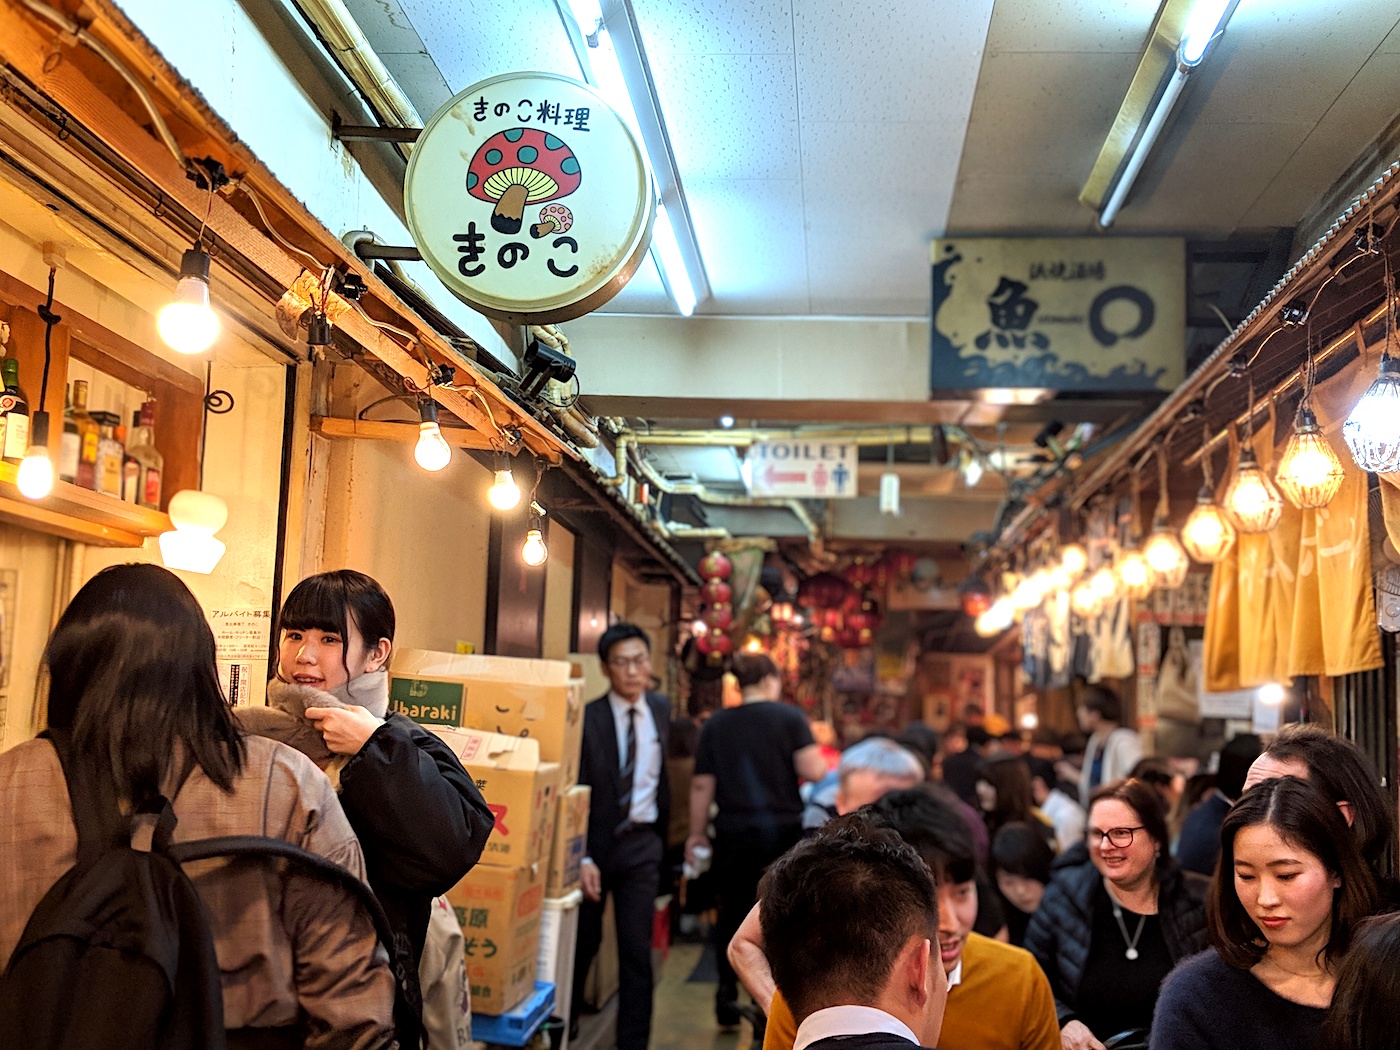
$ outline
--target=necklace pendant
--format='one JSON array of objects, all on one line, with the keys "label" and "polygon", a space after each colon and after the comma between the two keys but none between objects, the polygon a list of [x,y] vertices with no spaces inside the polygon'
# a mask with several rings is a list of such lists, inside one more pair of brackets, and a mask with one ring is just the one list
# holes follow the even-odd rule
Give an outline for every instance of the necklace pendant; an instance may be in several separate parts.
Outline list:
[{"label": "necklace pendant", "polygon": [[1125,953],[1127,960],[1134,961],[1138,959],[1139,953],[1135,947],[1128,947]]}]

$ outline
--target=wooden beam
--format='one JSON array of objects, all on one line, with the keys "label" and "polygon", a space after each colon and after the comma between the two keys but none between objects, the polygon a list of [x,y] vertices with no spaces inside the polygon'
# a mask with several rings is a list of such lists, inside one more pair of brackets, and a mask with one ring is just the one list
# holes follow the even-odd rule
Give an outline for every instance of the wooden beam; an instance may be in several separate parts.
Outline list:
[{"label": "wooden beam", "polygon": [[[415,423],[374,421],[320,416],[312,416],[311,421],[311,431],[324,437],[334,439],[353,439],[388,440],[402,442],[416,442],[419,436],[419,427]],[[478,430],[444,426],[440,429],[448,444],[457,448],[488,451],[493,448],[489,436]]]},{"label": "wooden beam", "polygon": [[[392,312],[392,326],[411,332],[422,355],[455,366],[457,387],[478,387],[502,425],[519,428],[527,448],[553,462],[577,453],[512,401],[490,379],[475,369],[411,310],[285,188],[169,65],[110,0],[93,0],[89,7],[98,14],[89,29],[120,54],[153,90],[166,111],[213,141],[202,141],[196,153],[215,147],[226,157],[228,169],[241,173],[242,181],[295,226],[301,236],[288,238],[311,245],[312,254],[327,264],[338,264],[363,278],[373,299],[367,306]],[[164,145],[142,125],[146,119],[133,99],[126,99],[133,110],[126,109],[82,72],[94,59],[82,45],[74,45],[49,24],[20,11],[12,1],[0,13],[0,57],[152,181],[172,203],[199,217],[209,208],[208,230],[225,246],[241,255],[285,288],[302,273],[303,263],[286,252],[226,199],[197,189]],[[361,314],[353,311],[338,319],[337,326],[354,341],[420,387],[428,387],[427,364]],[[485,433],[495,434],[490,416],[468,392],[439,388],[435,397],[452,413]],[[220,260],[214,255],[217,280]]]}]

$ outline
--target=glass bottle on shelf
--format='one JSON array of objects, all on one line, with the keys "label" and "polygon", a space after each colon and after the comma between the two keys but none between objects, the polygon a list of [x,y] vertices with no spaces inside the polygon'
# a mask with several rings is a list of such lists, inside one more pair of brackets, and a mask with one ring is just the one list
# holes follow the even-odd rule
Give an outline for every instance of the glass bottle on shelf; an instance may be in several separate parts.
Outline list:
[{"label": "glass bottle on shelf", "polygon": [[73,384],[73,420],[78,430],[80,440],[78,464],[76,474],[76,485],[92,490],[98,489],[96,469],[100,439],[99,425],[87,409],[88,381],[75,380]]},{"label": "glass bottle on shelf", "polygon": [[149,508],[159,510],[161,502],[163,467],[163,457],[156,447],[154,433],[155,399],[146,399],[136,417],[136,424],[132,430],[127,449],[128,456],[134,458],[139,465],[140,474],[138,503]]},{"label": "glass bottle on shelf", "polygon": [[58,473],[60,480],[69,483],[76,483],[80,456],[81,440],[79,429],[75,420],[71,397],[71,386],[65,385],[65,407],[58,465]]},{"label": "glass bottle on shelf", "polygon": [[6,462],[18,464],[22,461],[28,449],[29,425],[29,405],[19,385],[18,360],[6,357],[0,364],[0,373],[3,377],[4,388],[0,395],[0,426],[3,430],[3,437],[0,441],[0,454]]},{"label": "glass bottle on shelf", "polygon": [[116,429],[116,437],[123,447],[121,497],[124,502],[139,504],[141,471],[140,463],[131,452],[133,437],[139,426],[139,413],[133,413],[131,429],[119,425]]},{"label": "glass bottle on shelf", "polygon": [[120,418],[114,413],[104,411],[92,414],[99,427],[99,437],[96,470],[97,483],[96,491],[121,499],[122,471],[124,451],[116,433]]}]

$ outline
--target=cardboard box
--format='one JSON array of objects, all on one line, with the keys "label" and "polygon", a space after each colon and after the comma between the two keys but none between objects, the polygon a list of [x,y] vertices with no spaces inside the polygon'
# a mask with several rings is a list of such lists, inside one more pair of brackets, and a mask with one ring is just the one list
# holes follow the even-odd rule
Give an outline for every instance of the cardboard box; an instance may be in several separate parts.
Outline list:
[{"label": "cardboard box", "polygon": [[390,667],[390,707],[423,724],[455,726],[538,740],[542,760],[561,764],[564,787],[577,784],[581,751],[584,697],[582,681],[571,679],[571,664],[561,661],[443,653],[422,650],[396,649]]},{"label": "cardboard box", "polygon": [[506,868],[480,864],[446,894],[464,933],[464,949],[472,1009],[475,1013],[500,1014],[511,1010],[534,989],[544,893],[543,877],[538,868]]},{"label": "cardboard box", "polygon": [[557,803],[558,808],[549,862],[547,882],[547,897],[561,898],[580,887],[580,863],[586,851],[588,821],[591,792],[591,787],[577,785],[560,793]]},{"label": "cardboard box", "polygon": [[482,862],[503,867],[539,867],[542,879],[548,867],[554,834],[560,774],[558,763],[540,762],[538,741],[531,739],[435,725],[426,727],[446,742],[473,778],[496,819],[485,847]]}]

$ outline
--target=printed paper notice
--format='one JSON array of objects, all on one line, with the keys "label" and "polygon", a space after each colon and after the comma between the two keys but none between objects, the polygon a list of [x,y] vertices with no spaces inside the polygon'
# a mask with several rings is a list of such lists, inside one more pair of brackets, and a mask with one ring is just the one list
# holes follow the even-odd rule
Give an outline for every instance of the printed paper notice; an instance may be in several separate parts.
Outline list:
[{"label": "printed paper notice", "polygon": [[271,610],[259,608],[213,609],[209,617],[215,640],[220,679],[229,701],[236,705],[251,703],[251,683],[260,680],[268,658],[271,633]]}]

